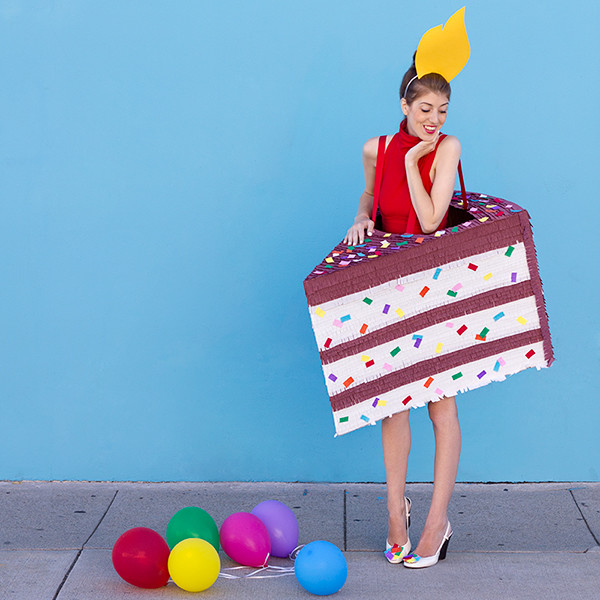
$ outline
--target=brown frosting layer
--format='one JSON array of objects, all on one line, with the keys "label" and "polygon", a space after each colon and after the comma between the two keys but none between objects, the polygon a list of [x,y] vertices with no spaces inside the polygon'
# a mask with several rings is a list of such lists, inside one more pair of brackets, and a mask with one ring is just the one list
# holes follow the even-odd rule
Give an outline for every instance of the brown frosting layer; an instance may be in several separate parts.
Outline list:
[{"label": "brown frosting layer", "polygon": [[490,357],[512,349],[542,341],[543,333],[541,329],[535,329],[493,341],[485,342],[442,356],[423,361],[368,382],[357,385],[330,397],[331,406],[333,411],[341,410],[400,387],[421,380],[425,381],[429,377],[448,370],[462,367],[480,359]]},{"label": "brown frosting layer", "polygon": [[344,358],[364,352],[373,347],[390,342],[411,333],[417,332],[427,327],[495,306],[501,305],[533,295],[531,281],[527,280],[520,283],[491,290],[463,300],[438,307],[398,322],[336,346],[320,351],[321,360],[323,365],[332,363]]}]

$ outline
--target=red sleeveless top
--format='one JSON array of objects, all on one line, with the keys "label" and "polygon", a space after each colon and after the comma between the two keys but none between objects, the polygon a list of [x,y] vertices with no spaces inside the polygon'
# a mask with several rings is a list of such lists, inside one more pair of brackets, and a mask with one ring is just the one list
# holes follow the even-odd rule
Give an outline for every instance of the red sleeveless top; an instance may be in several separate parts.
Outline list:
[{"label": "red sleeveless top", "polygon": [[[406,233],[423,234],[410,197],[405,166],[405,155],[413,147],[423,140],[418,137],[410,135],[407,130],[407,122],[403,119],[398,133],[394,135],[382,158],[378,155],[377,160],[384,159],[378,206],[382,217],[382,226],[384,231],[399,234]],[[432,187],[432,182],[429,175],[439,144],[447,136],[441,133],[436,147],[433,151],[419,159],[418,167],[425,190],[430,194]],[[438,228],[444,229],[447,219],[447,212]]]}]

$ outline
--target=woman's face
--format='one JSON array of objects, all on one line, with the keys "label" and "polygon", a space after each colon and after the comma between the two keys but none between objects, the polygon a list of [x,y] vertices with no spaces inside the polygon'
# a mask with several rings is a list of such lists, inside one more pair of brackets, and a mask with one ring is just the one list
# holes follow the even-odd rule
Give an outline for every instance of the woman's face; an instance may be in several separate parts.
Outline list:
[{"label": "woman's face", "polygon": [[424,141],[430,141],[442,127],[446,119],[449,102],[448,98],[444,95],[430,91],[418,96],[409,106],[404,97],[401,101],[401,107],[403,112],[407,119],[407,125],[408,133],[419,138]]}]

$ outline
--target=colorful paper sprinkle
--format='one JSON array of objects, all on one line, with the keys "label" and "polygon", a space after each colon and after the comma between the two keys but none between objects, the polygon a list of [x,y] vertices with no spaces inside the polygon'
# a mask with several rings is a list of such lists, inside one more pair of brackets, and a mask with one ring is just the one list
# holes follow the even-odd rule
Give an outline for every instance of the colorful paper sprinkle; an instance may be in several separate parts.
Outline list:
[{"label": "colorful paper sprinkle", "polygon": [[370,418],[365,415],[361,415],[360,419],[366,422],[369,422]]},{"label": "colorful paper sprinkle", "polygon": [[383,308],[382,312],[387,315],[389,313],[389,309],[392,307],[388,304],[385,304],[384,308]]},{"label": "colorful paper sprinkle", "polygon": [[439,388],[437,388],[434,390],[436,395],[440,396],[444,396],[444,392]]},{"label": "colorful paper sprinkle", "polygon": [[363,324],[360,329],[360,332],[361,334],[365,334],[368,328],[368,325],[363,323]]},{"label": "colorful paper sprinkle", "polygon": [[452,375],[452,379],[455,380],[456,380],[462,377],[463,376],[462,372],[457,372],[456,374]]},{"label": "colorful paper sprinkle", "polygon": [[489,332],[490,331],[489,328],[485,327],[484,327],[480,333],[479,335],[482,339],[486,339],[485,338]]},{"label": "colorful paper sprinkle", "polygon": [[461,283],[457,283],[452,289],[452,291],[457,292],[463,287]]},{"label": "colorful paper sprinkle", "polygon": [[470,270],[477,271],[478,267],[478,266],[472,263],[469,263],[468,267]]},{"label": "colorful paper sprinkle", "polygon": [[450,297],[455,297],[457,296],[457,292],[452,290],[448,290],[447,295],[452,296]]},{"label": "colorful paper sprinkle", "polygon": [[435,352],[439,354],[439,352],[440,354],[443,346],[443,342],[442,344],[441,342],[437,344]]},{"label": "colorful paper sprinkle", "polygon": [[463,324],[457,331],[458,334],[461,335],[468,329],[466,325]]},{"label": "colorful paper sprinkle", "polygon": [[414,347],[417,348],[419,348],[421,344],[423,337],[422,335],[413,335],[412,339],[416,342],[414,342]]},{"label": "colorful paper sprinkle", "polygon": [[489,273],[487,274],[483,277],[486,281],[490,279],[493,276],[492,273]]},{"label": "colorful paper sprinkle", "polygon": [[498,361],[501,366],[505,366],[506,364],[505,360],[501,357],[500,358],[499,356]]},{"label": "colorful paper sprinkle", "polygon": [[372,404],[373,407],[376,407],[378,405],[379,399],[380,398],[375,398]]},{"label": "colorful paper sprinkle", "polygon": [[324,344],[325,349],[326,348],[329,348],[332,342],[332,339],[328,337]]},{"label": "colorful paper sprinkle", "polygon": [[515,248],[513,246],[509,246],[505,253],[505,257],[506,256],[510,257],[512,254]]},{"label": "colorful paper sprinkle", "polygon": [[390,351],[391,356],[394,357],[402,350],[398,347],[397,347]]},{"label": "colorful paper sprinkle", "polygon": [[424,238],[422,237],[420,237],[415,240],[416,243],[421,244],[424,240]]},{"label": "colorful paper sprinkle", "polygon": [[322,308],[318,307],[315,310],[315,314],[320,317],[322,318],[325,314],[325,312]]},{"label": "colorful paper sprinkle", "polygon": [[367,297],[366,296],[363,300],[363,302],[369,305],[371,305],[373,301],[373,300]]},{"label": "colorful paper sprinkle", "polygon": [[496,361],[496,362],[493,369],[496,373],[497,372],[501,369],[500,368],[501,365],[499,361]]},{"label": "colorful paper sprinkle", "polygon": [[389,363],[384,363],[383,367],[386,371],[391,372],[393,369],[392,365],[388,364]]},{"label": "colorful paper sprinkle", "polygon": [[497,314],[493,317],[494,321],[498,321],[500,319],[505,316],[505,314],[502,310],[501,312]]},{"label": "colorful paper sprinkle", "polygon": [[343,323],[348,321],[351,320],[351,316],[349,315],[345,315],[340,318],[340,321]]},{"label": "colorful paper sprinkle", "polygon": [[341,320],[337,319],[336,318],[333,322],[333,326],[340,327],[342,327],[343,324]]},{"label": "colorful paper sprinkle", "polygon": [[524,325],[528,322],[527,321],[524,317],[520,316],[517,319],[517,320],[520,324]]},{"label": "colorful paper sprinkle", "polygon": [[404,290],[404,286],[401,284],[399,284],[395,286],[395,289],[398,291],[402,292]]},{"label": "colorful paper sprinkle", "polygon": [[429,388],[432,383],[433,383],[434,379],[433,377],[429,377],[426,382],[425,381],[424,387]]},{"label": "colorful paper sprinkle", "polygon": [[330,374],[328,378],[333,382],[336,382],[338,378],[334,374]]},{"label": "colorful paper sprinkle", "polygon": [[517,281],[517,274],[518,273],[514,272],[512,273],[511,274],[511,282],[514,283]]},{"label": "colorful paper sprinkle", "polygon": [[376,363],[373,362],[375,361],[371,359],[370,361],[369,359],[369,361],[365,363],[365,365],[367,368],[372,366]]},{"label": "colorful paper sprinkle", "polygon": [[535,353],[536,352],[532,349],[530,349],[526,354],[526,356],[529,360]]},{"label": "colorful paper sprinkle", "polygon": [[430,288],[428,286],[424,286],[420,293],[421,297],[423,297],[424,298],[426,294],[427,294],[429,290],[430,292]]},{"label": "colorful paper sprinkle", "polygon": [[412,398],[409,394],[402,402],[402,404],[405,405],[409,403],[412,399]]},{"label": "colorful paper sprinkle", "polygon": [[477,375],[478,379],[482,379],[486,374],[486,372],[487,371],[483,370]]},{"label": "colorful paper sprinkle", "polygon": [[325,262],[330,263],[334,263],[334,259],[330,257],[327,257],[325,260]]},{"label": "colorful paper sprinkle", "polygon": [[344,416],[346,417],[341,417],[339,418],[339,422],[342,423],[348,422],[349,418],[348,416]]},{"label": "colorful paper sprinkle", "polygon": [[454,327],[453,322],[448,322],[444,325],[449,328],[453,328]]},{"label": "colorful paper sprinkle", "polygon": [[437,268],[433,276],[433,279],[436,280],[437,280],[442,271],[442,269],[441,268]]},{"label": "colorful paper sprinkle", "polygon": [[403,312],[401,308],[398,308],[396,311],[397,314],[400,318],[405,315],[404,310]]},{"label": "colorful paper sprinkle", "polygon": [[349,377],[345,382],[344,380],[343,384],[347,389],[353,382],[354,384],[354,379],[351,377]]},{"label": "colorful paper sprinkle", "polygon": [[362,354],[361,359],[362,362],[366,362],[370,360],[370,357],[367,355]]}]

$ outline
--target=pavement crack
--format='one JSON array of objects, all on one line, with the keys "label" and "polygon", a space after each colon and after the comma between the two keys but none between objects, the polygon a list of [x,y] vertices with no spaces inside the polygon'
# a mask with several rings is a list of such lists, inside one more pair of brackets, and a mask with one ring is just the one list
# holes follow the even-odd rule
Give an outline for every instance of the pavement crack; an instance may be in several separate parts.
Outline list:
[{"label": "pavement crack", "polygon": [[600,546],[600,542],[594,533],[588,522],[577,501],[573,493],[573,489],[569,489],[569,492],[572,497],[579,512],[589,532],[597,545]]},{"label": "pavement crack", "polygon": [[52,600],[57,600],[57,599],[70,575],[79,559],[85,547],[98,529],[112,506],[118,494],[118,490],[116,490],[106,509],[93,530],[79,549],[75,557],[64,576],[55,593]]},{"label": "pavement crack", "polygon": [[343,531],[344,551],[347,551],[347,499],[348,491],[344,488],[343,495]]}]

